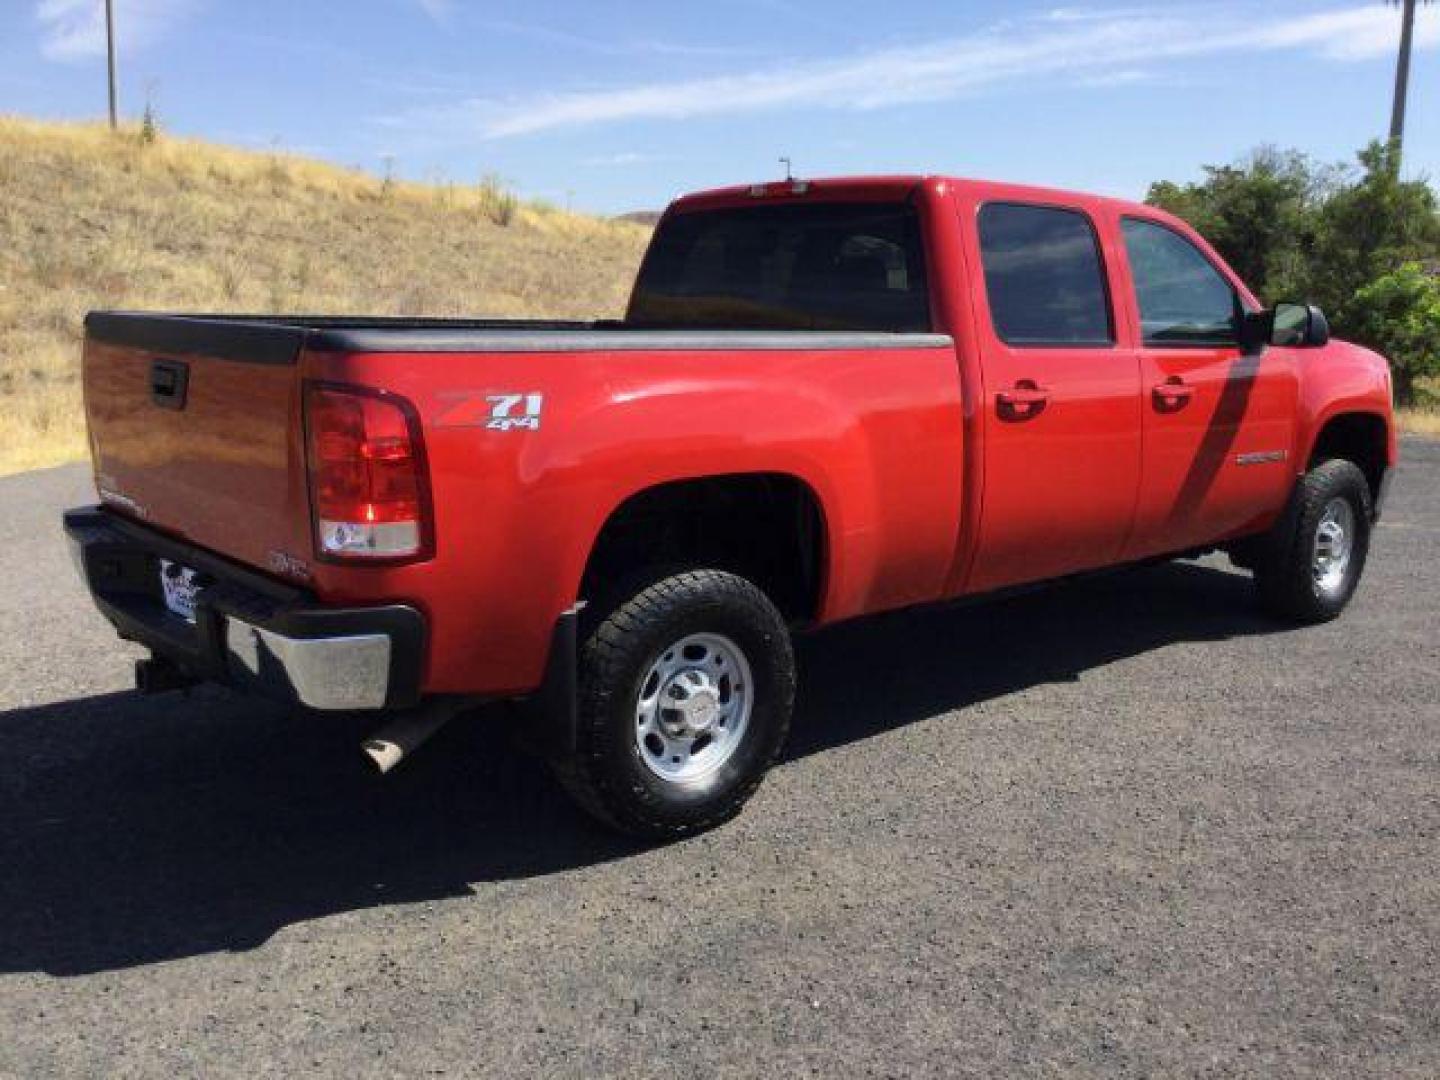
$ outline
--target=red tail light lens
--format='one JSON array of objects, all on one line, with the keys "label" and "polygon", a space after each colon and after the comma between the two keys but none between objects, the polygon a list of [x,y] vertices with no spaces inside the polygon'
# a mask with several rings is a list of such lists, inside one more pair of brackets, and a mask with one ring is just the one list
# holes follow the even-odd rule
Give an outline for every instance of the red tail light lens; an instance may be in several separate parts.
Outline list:
[{"label": "red tail light lens", "polygon": [[305,393],[305,415],[309,480],[318,554],[322,557],[352,559],[413,559],[429,554],[430,529],[426,466],[418,420],[408,402],[397,396],[361,388],[309,383]]}]

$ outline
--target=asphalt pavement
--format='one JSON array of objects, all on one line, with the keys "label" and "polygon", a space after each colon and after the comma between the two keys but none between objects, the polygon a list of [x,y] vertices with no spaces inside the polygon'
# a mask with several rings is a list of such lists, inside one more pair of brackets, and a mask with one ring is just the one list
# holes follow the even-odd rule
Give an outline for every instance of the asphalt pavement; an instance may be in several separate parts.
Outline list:
[{"label": "asphalt pavement", "polygon": [[1257,616],[1248,579],[1217,558],[1145,569],[976,607],[895,615],[837,628],[803,641],[800,709],[790,753],[738,821],[694,840],[651,849],[614,838],[574,811],[537,764],[511,748],[493,712],[454,723],[390,778],[371,776],[357,748],[366,725],[353,718],[302,720],[215,688],[143,699],[129,689],[134,649],[119,643],[82,594],[58,532],[61,508],[89,501],[88,472],[77,466],[0,479],[0,1075],[262,1076],[279,1074],[573,1076],[1440,1076],[1440,443],[1410,442],[1357,599],[1339,622],[1297,631]]}]

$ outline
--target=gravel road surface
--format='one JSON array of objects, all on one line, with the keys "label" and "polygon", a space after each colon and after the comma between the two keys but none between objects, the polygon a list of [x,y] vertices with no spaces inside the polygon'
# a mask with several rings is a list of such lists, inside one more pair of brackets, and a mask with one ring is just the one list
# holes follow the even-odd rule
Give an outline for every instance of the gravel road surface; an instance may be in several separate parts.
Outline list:
[{"label": "gravel road surface", "polygon": [[285,1073],[605,1076],[1440,1076],[1440,443],[1410,442],[1361,592],[1340,622],[1297,632],[1256,617],[1248,578],[1217,559],[1153,568],[974,608],[898,615],[836,629],[803,642],[801,704],[792,750],[739,821],[703,837],[655,850],[614,839],[574,812],[536,764],[510,749],[493,714],[453,724],[393,777],[366,772],[356,719],[299,720],[217,689],[143,699],[128,690],[133,649],[118,643],[81,593],[59,537],[59,510],[88,500],[88,473],[75,466],[0,480],[0,1074],[263,1076]]}]

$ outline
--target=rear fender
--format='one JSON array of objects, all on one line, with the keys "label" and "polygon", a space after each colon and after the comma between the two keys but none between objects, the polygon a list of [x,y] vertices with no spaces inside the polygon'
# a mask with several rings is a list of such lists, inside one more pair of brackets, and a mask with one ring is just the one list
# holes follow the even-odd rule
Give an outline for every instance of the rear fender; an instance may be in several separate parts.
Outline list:
[{"label": "rear fender", "polygon": [[[857,348],[615,351],[453,354],[422,364],[403,354],[330,355],[319,375],[386,387],[415,403],[424,425],[436,515],[437,556],[430,562],[362,575],[319,568],[320,588],[337,601],[355,593],[408,597],[426,612],[433,629],[427,688],[432,693],[528,694],[540,684],[557,622],[576,602],[590,553],[609,516],[633,496],[657,485],[709,477],[761,473],[791,476],[809,488],[821,513],[825,556],[819,622],[937,598],[955,545],[962,490],[962,419],[955,354],[947,339],[933,336],[916,343]],[[490,425],[485,403],[517,397],[535,406],[524,425]]]}]

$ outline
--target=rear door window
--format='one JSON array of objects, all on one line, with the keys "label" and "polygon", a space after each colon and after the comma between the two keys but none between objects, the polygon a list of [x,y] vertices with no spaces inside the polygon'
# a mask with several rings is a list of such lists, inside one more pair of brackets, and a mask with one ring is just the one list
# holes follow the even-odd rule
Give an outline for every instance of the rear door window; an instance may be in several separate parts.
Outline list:
[{"label": "rear door window", "polygon": [[680,213],[663,221],[638,277],[626,322],[636,326],[895,331],[930,330],[929,296],[918,215],[907,203],[788,203]]},{"label": "rear door window", "polygon": [[978,224],[987,296],[994,329],[1003,342],[1016,347],[1063,346],[1108,346],[1114,343],[1113,322],[1097,236],[1088,216],[1078,211],[1056,207],[1013,203],[990,203],[981,208]]}]

